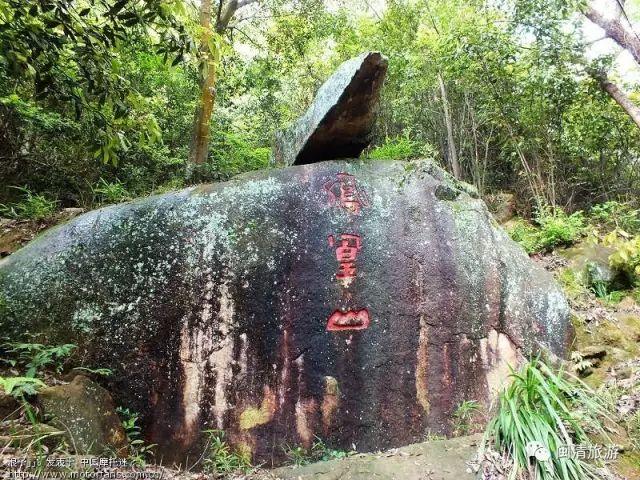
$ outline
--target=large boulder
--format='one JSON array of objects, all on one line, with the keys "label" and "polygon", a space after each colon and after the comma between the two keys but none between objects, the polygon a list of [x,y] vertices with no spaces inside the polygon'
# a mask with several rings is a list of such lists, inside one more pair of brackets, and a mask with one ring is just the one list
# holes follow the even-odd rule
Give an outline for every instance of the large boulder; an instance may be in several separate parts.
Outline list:
[{"label": "large boulder", "polygon": [[369,145],[371,131],[375,121],[375,113],[381,89],[387,69],[387,59],[378,52],[368,52],[344,62],[320,88],[313,102],[304,114],[289,129],[277,133],[274,148],[274,162],[280,165],[307,164],[332,159],[355,158]]},{"label": "large boulder", "polygon": [[563,357],[571,331],[567,302],[551,276],[533,264],[523,250],[495,225],[483,202],[465,185],[454,181],[431,163],[332,161],[248,174],[225,183],[200,186],[93,211],[51,230],[0,263],[0,290],[4,304],[0,330],[15,339],[25,332],[43,332],[53,342],[78,343],[88,364],[114,369],[110,390],[118,403],[140,413],[148,440],[159,445],[158,459],[181,460],[200,451],[203,429],[224,428],[230,441],[262,460],[279,456],[282,445],[310,444],[316,435],[334,447],[366,451],[409,444],[423,438],[425,431],[451,433],[453,412],[462,401],[474,399],[486,406],[512,365],[539,348]]}]

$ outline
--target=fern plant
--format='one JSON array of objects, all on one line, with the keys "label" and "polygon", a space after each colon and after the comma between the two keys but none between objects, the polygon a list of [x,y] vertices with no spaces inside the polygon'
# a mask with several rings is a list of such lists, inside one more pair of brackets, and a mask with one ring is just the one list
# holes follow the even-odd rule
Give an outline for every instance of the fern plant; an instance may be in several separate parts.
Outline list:
[{"label": "fern plant", "polygon": [[35,377],[37,373],[46,368],[52,366],[57,373],[61,373],[65,361],[77,346],[73,344],[67,344],[56,346],[46,346],[42,344],[34,343],[11,342],[2,345],[6,352],[14,355],[15,359],[5,359],[4,361],[14,366],[20,364],[26,368],[25,377]]},{"label": "fern plant", "polygon": [[35,395],[39,389],[46,386],[41,380],[30,377],[4,377],[0,376],[0,386],[6,395],[10,395],[19,400],[24,400],[25,396]]}]

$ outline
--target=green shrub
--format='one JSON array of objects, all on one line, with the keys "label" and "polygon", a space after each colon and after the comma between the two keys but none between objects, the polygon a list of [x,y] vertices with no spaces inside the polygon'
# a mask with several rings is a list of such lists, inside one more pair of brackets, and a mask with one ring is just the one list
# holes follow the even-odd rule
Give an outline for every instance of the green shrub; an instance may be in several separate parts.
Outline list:
[{"label": "green shrub", "polygon": [[26,187],[12,187],[22,192],[24,198],[20,202],[6,205],[0,203],[0,216],[22,220],[41,220],[51,216],[55,211],[57,206],[57,202],[49,199],[42,195],[34,193]]},{"label": "green shrub", "polygon": [[607,230],[621,229],[632,234],[640,233],[640,210],[634,208],[628,203],[622,203],[614,201],[609,201],[592,207],[590,213],[590,220],[594,223],[603,227]]},{"label": "green shrub", "polygon": [[[588,386],[575,377],[562,371],[555,373],[541,359],[533,359],[516,372],[510,373],[512,383],[500,393],[497,413],[488,425],[484,440],[492,442],[495,449],[511,458],[514,463],[509,478],[513,479],[530,469],[535,472],[533,477],[542,480],[576,480],[600,478],[595,474],[593,467],[581,460],[572,456],[565,457],[558,455],[560,447],[590,443],[586,432],[593,432],[609,439],[601,424],[602,418],[609,418],[605,404]],[[527,447],[538,445],[542,448],[548,459],[531,457]]]},{"label": "green shrub", "polygon": [[576,212],[568,216],[562,209],[556,208],[553,212],[549,209],[544,209],[536,215],[536,221],[540,227],[539,232],[539,242],[542,250],[549,251],[558,246],[567,246],[572,244],[578,240],[583,234],[585,229],[585,220],[582,212]]},{"label": "green shrub", "polygon": [[512,239],[521,245],[527,253],[535,253],[540,251],[540,247],[538,233],[538,229],[534,226],[525,220],[520,218],[516,218],[507,229],[508,232]]},{"label": "green shrub", "polygon": [[149,457],[153,455],[153,450],[156,444],[148,444],[141,438],[141,428],[137,423],[139,419],[139,415],[135,412],[133,412],[126,408],[118,407],[115,409],[119,416],[129,444],[130,449],[129,454],[129,461],[134,465],[140,467],[144,467]]},{"label": "green shrub", "polygon": [[429,145],[420,143],[403,136],[386,138],[385,142],[369,151],[367,157],[368,159],[383,160],[403,160],[423,157],[428,158],[433,158],[435,150]]},{"label": "green shrub", "polygon": [[566,214],[562,209],[557,208],[553,211],[549,208],[543,208],[535,216],[535,225],[518,218],[507,231],[512,239],[521,244],[528,253],[551,252],[555,247],[572,245],[584,234],[586,226],[585,218],[582,212],[576,212],[570,215]]},{"label": "green shrub", "polygon": [[621,237],[614,241],[608,243],[617,249],[609,258],[609,262],[611,267],[625,276],[631,285],[640,285],[640,235],[629,239],[625,239]]},{"label": "green shrub", "polygon": [[133,197],[123,184],[118,179],[114,182],[108,182],[101,177],[98,184],[92,188],[95,203],[100,205],[120,203],[131,199]]}]

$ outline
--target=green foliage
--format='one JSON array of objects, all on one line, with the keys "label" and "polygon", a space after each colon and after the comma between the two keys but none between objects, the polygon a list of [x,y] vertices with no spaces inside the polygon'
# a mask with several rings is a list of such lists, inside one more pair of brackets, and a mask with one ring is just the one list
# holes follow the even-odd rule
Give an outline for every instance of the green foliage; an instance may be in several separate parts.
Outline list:
[{"label": "green foliage", "polygon": [[252,470],[250,454],[246,452],[235,451],[228,445],[224,439],[224,432],[220,430],[207,430],[203,431],[207,437],[207,445],[206,455],[203,462],[203,470],[208,473],[222,474],[239,473],[237,472],[247,473]]},{"label": "green foliage", "polygon": [[311,448],[311,456],[314,460],[312,461],[329,461],[329,460],[346,458],[346,457],[355,453],[355,451],[347,451],[334,449],[330,448],[325,444],[323,440],[316,436],[316,439],[313,444]]},{"label": "green foliage", "polygon": [[536,226],[521,219],[516,220],[509,229],[509,233],[513,240],[521,244],[528,253],[548,252],[559,246],[569,246],[576,242],[585,232],[586,225],[584,216],[582,212],[576,212],[568,216],[560,207],[553,210],[547,208],[541,208],[535,216]]},{"label": "green foliage", "polygon": [[539,226],[539,237],[538,242],[542,250],[549,251],[555,247],[560,246],[567,246],[573,244],[584,234],[585,224],[584,216],[582,212],[576,212],[568,216],[562,209],[557,208],[553,211],[545,208],[536,215],[536,221]]},{"label": "green foliage", "polygon": [[640,235],[630,238],[628,236],[617,235],[615,240],[607,242],[617,250],[609,257],[610,266],[628,278],[629,285],[640,285]]},{"label": "green foliage", "polygon": [[103,204],[113,204],[129,200],[132,198],[130,192],[127,191],[125,186],[120,181],[108,182],[101,177],[97,186],[93,187],[94,200],[96,204],[102,205]]},{"label": "green foliage", "polygon": [[6,353],[15,358],[5,359],[3,360],[13,366],[19,365],[26,368],[26,377],[34,377],[43,370],[52,366],[57,373],[61,373],[63,367],[66,360],[77,347],[73,344],[66,344],[58,346],[47,346],[42,344],[34,343],[11,342],[3,344],[2,346]]},{"label": "green foliage", "polygon": [[534,253],[540,251],[539,237],[538,230],[534,225],[523,219],[517,217],[508,228],[508,232],[511,238],[522,246],[528,254]]},{"label": "green foliage", "polygon": [[[640,155],[640,130],[588,74],[584,64],[585,44],[576,16],[580,1],[514,0],[499,2],[450,0],[386,2],[386,7],[374,13],[366,1],[338,2],[331,6],[317,0],[271,1],[259,5],[264,14],[244,16],[225,39],[216,37],[216,45],[226,43],[225,54],[220,62],[208,160],[186,178],[186,163],[200,78],[201,52],[196,52],[192,38],[200,34],[197,9],[182,0],[135,1],[107,0],[85,4],[63,0],[4,0],[0,5],[0,157],[0,176],[7,185],[26,185],[33,194],[58,201],[60,206],[93,207],[199,182],[223,180],[246,171],[266,168],[274,131],[290,123],[308,107],[318,87],[339,63],[366,50],[381,50],[390,60],[369,157],[396,159],[427,157],[451,169],[449,143],[455,147],[463,180],[474,184],[482,194],[501,189],[516,193],[519,209],[527,217],[540,205],[567,205],[570,210],[585,208],[604,196],[614,200],[592,211],[591,217],[637,234],[639,222],[637,212],[623,200],[640,195],[640,176],[635,162]],[[544,233],[519,232],[529,253],[572,242],[566,218],[553,216]],[[17,191],[0,187],[0,203],[17,204],[21,200]],[[450,141],[445,123],[442,95],[446,96],[453,128]],[[252,55],[244,55],[245,42],[251,43]],[[600,58],[598,64],[609,68],[610,59]],[[624,85],[634,96],[635,85]]]},{"label": "green foliage", "polygon": [[74,367],[74,370],[81,371],[85,371],[91,374],[98,375],[106,377],[112,376],[114,372],[110,369],[106,368],[94,368],[96,369],[85,367]]},{"label": "green foliage", "polygon": [[[509,478],[514,479],[521,473],[531,469],[539,480],[569,480],[598,478],[592,466],[577,458],[558,456],[558,449],[562,446],[590,443],[586,432],[597,433],[608,439],[602,425],[602,418],[609,418],[605,404],[592,390],[579,380],[562,371],[554,372],[539,358],[526,363],[518,372],[511,372],[512,383],[500,393],[497,413],[488,425],[485,437],[492,442],[495,449],[510,456],[514,463]],[[527,449],[527,445],[539,445],[548,452],[549,460],[531,458]]]},{"label": "green foliage", "polygon": [[41,380],[31,377],[4,377],[0,376],[0,386],[4,391],[5,394],[10,395],[20,400],[24,400],[26,396],[35,395],[39,389],[46,386]]},{"label": "green foliage", "polygon": [[211,146],[211,150],[210,154],[212,158],[208,167],[218,173],[210,173],[208,178],[217,177],[225,180],[233,176],[247,171],[263,169],[268,167],[271,151],[269,147],[256,147],[251,144],[245,136],[232,132],[221,132],[215,135]]},{"label": "green foliage", "polygon": [[474,400],[465,400],[459,404],[453,414],[454,422],[454,430],[457,435],[467,435],[471,433],[473,429],[473,422],[480,409],[480,406],[478,402]]},{"label": "green foliage", "polygon": [[14,187],[13,188],[23,193],[23,199],[17,203],[8,205],[0,204],[0,216],[22,220],[41,220],[51,216],[56,211],[57,202],[49,199],[42,195],[32,193],[28,188]]},{"label": "green foliage", "polygon": [[283,451],[289,462],[294,465],[299,466],[308,464],[313,462],[312,458],[307,449],[301,446],[293,446],[288,444],[283,446]]},{"label": "green foliage", "polygon": [[141,427],[137,424],[139,417],[137,413],[132,411],[127,408],[117,407],[116,410],[121,420],[123,428],[126,434],[129,445],[129,461],[134,465],[140,467],[144,467],[146,463],[154,454],[153,450],[157,444],[147,444],[141,437]]},{"label": "green foliage", "polygon": [[427,158],[432,158],[434,154],[433,146],[427,145],[423,145],[406,137],[400,136],[393,138],[386,138],[382,144],[369,151],[367,158],[371,159],[392,160],[404,160],[422,157]]},{"label": "green foliage", "polygon": [[629,418],[626,419],[625,423],[632,445],[635,450],[640,450],[640,410],[637,410],[631,414]]},{"label": "green foliage", "polygon": [[287,444],[283,446],[283,450],[289,462],[295,465],[304,465],[320,461],[326,461],[345,458],[357,452],[354,451],[348,451],[332,449],[326,445],[322,439],[316,436],[311,448],[307,449],[301,446],[294,446]]},{"label": "green foliage", "polygon": [[[181,0],[162,0],[155,2],[139,2],[127,0],[101,0],[88,4],[64,0],[4,0],[0,6],[0,69],[8,80],[24,86],[24,92],[38,101],[56,102],[66,106],[79,119],[87,109],[99,121],[100,145],[98,151],[105,161],[115,161],[115,151],[127,142],[124,132],[116,127],[118,120],[125,119],[130,115],[136,100],[136,91],[128,80],[121,74],[118,54],[123,43],[135,43],[142,38],[161,54],[174,56],[174,64],[182,62],[186,53],[195,52],[195,45],[180,18],[187,12]],[[154,35],[142,36],[148,30],[153,30]]]},{"label": "green foliage", "polygon": [[622,203],[615,201],[608,201],[600,204],[592,205],[590,212],[590,221],[603,227],[607,231],[619,229],[632,234],[640,233],[640,210],[636,209],[629,203]]}]

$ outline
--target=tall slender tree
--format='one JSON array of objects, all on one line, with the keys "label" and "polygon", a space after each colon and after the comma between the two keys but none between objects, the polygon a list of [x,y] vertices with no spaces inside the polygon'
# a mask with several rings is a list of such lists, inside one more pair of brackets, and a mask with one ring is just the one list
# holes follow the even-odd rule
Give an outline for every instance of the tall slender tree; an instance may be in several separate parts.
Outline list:
[{"label": "tall slender tree", "polygon": [[[200,25],[202,29],[201,41],[202,63],[201,69],[200,92],[195,114],[194,125],[189,158],[191,164],[201,164],[206,161],[208,154],[210,123],[215,101],[217,75],[220,61],[222,37],[228,29],[232,20],[239,10],[248,5],[257,2],[257,0],[219,0],[213,4],[211,0],[202,0],[200,10]],[[215,18],[212,9],[215,3]]]}]

